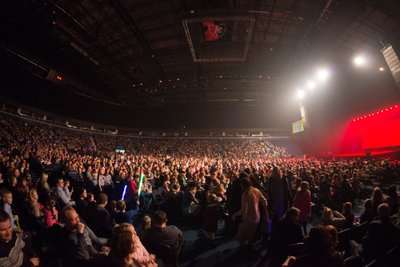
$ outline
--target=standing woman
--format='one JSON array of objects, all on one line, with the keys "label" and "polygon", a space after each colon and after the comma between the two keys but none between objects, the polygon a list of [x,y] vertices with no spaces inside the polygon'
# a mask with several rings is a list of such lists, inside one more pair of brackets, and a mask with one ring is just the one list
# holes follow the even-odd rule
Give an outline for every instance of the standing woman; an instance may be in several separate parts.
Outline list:
[{"label": "standing woman", "polygon": [[[240,225],[237,233],[235,239],[239,241],[241,248],[253,241],[255,234],[258,229],[260,221],[261,216],[265,216],[268,221],[267,204],[267,200],[257,188],[251,186],[250,179],[244,178],[241,182],[242,192],[243,190],[242,197],[241,209],[232,216],[233,220],[234,219],[239,216],[242,216],[242,221]],[[260,204],[265,214],[260,214],[260,209]]]},{"label": "standing woman", "polygon": [[303,181],[300,186],[299,189],[295,195],[294,200],[293,206],[299,209],[300,211],[299,219],[299,223],[302,225],[304,234],[306,237],[307,233],[307,224],[308,218],[311,214],[311,193],[309,189],[309,184],[307,181]]}]

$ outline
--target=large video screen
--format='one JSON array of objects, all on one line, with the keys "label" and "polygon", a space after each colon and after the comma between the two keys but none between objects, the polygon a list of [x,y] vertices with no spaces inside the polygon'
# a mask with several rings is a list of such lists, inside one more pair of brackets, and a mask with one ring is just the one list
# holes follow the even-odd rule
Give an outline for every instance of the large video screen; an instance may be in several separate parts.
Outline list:
[{"label": "large video screen", "polygon": [[116,148],[116,152],[119,153],[125,153],[126,149],[125,146],[121,145],[117,145]]},{"label": "large video screen", "polygon": [[301,132],[305,131],[304,130],[304,125],[303,120],[298,120],[300,121],[297,121],[293,123],[292,124],[292,132],[293,134]]}]

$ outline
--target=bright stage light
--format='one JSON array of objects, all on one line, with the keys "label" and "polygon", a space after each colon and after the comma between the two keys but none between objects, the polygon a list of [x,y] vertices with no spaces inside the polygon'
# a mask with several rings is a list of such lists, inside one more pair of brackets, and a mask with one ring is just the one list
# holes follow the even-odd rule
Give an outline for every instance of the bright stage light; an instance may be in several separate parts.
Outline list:
[{"label": "bright stage light", "polygon": [[365,57],[364,57],[360,55],[356,56],[353,60],[353,63],[357,66],[359,67],[364,65],[366,64],[366,60]]},{"label": "bright stage light", "polygon": [[315,82],[311,81],[312,80],[307,80],[307,85],[306,86],[309,90],[313,90],[315,87]]},{"label": "bright stage light", "polygon": [[305,95],[305,91],[300,89],[297,89],[297,95],[298,99],[302,100],[303,99]]},{"label": "bright stage light", "polygon": [[319,81],[324,81],[328,79],[329,75],[330,75],[328,70],[326,69],[319,69],[317,72],[317,77]]},{"label": "bright stage light", "polygon": [[381,72],[385,70],[382,66],[381,68],[380,66],[379,71],[381,71]]}]

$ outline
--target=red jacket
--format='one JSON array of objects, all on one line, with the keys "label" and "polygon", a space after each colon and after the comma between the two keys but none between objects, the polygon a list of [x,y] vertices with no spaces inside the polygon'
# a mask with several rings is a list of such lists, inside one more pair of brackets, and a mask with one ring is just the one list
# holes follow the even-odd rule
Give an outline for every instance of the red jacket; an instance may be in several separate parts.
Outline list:
[{"label": "red jacket", "polygon": [[135,179],[131,179],[128,185],[129,190],[133,196],[137,196],[138,194],[138,186],[134,180]]},{"label": "red jacket", "polygon": [[311,212],[311,194],[310,190],[306,190],[308,191],[301,192],[301,191],[296,193],[294,200],[293,206],[299,209],[300,210],[300,214],[299,221],[302,222],[307,222],[308,217]]}]

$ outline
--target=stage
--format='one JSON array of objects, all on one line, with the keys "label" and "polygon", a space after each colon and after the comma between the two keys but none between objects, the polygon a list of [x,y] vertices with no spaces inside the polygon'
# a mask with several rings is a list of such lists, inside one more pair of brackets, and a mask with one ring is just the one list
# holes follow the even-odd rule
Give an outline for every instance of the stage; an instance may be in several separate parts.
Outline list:
[{"label": "stage", "polygon": [[395,149],[397,150],[390,150],[374,151],[370,151],[367,155],[367,152],[346,153],[334,154],[333,153],[333,157],[338,158],[352,158],[369,157],[378,158],[382,157],[386,157],[392,159],[400,159],[400,149]]}]

